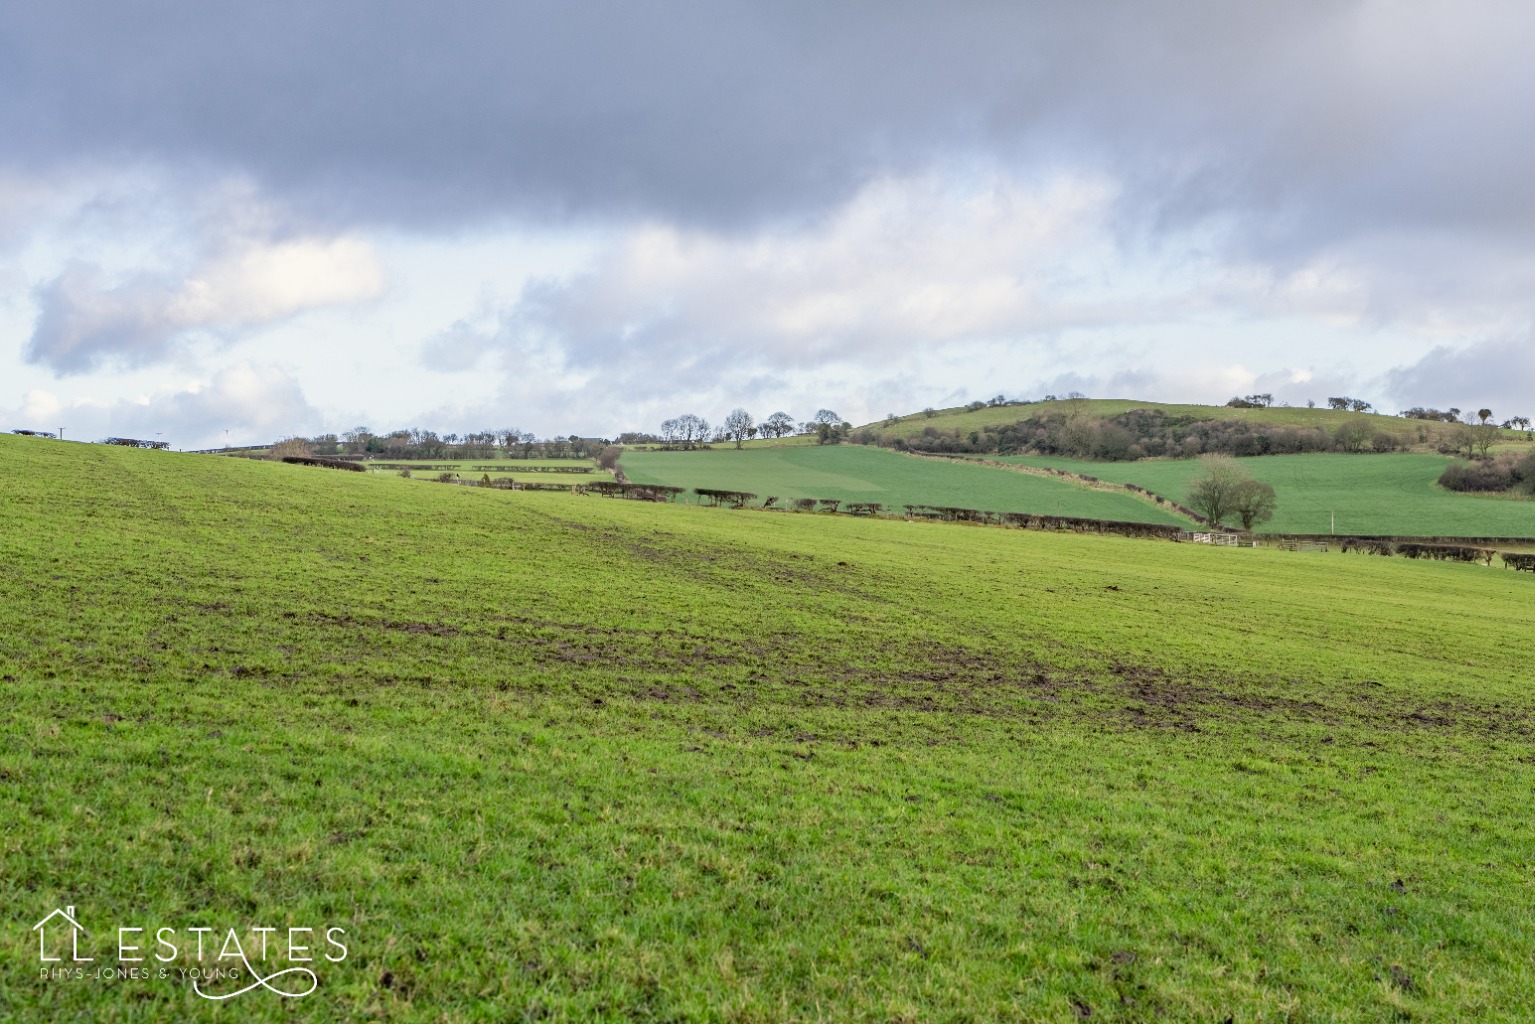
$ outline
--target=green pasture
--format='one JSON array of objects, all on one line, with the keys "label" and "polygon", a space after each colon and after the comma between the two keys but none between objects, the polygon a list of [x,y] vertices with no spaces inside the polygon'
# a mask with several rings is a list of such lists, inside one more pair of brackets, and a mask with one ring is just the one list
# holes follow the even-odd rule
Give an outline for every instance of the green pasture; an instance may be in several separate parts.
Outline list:
[{"label": "green pasture", "polygon": [[[1523,1022],[1535,1000],[1535,844],[1528,822],[1535,763],[1531,575],[1478,566],[1193,545],[835,516],[809,516],[453,487],[280,464],[0,438],[0,1019],[20,1021],[288,1021]],[[98,960],[114,961],[119,926],[345,927],[348,958],[317,963],[318,991],[287,1002],[260,990],[214,1005],[175,980],[42,980],[34,922],[73,905]]]},{"label": "green pasture", "polygon": [[[1535,537],[1535,502],[1451,492],[1435,485],[1449,458],[1430,454],[1398,453],[1374,455],[1322,454],[1259,457],[1238,460],[1255,478],[1273,485],[1279,503],[1273,521],[1259,529],[1270,533],[1328,533],[1335,512],[1338,534],[1445,536]],[[1190,481],[1201,473],[1199,460],[1145,460],[1136,462],[1106,463],[1027,456],[1000,459],[1022,465],[1045,466],[1091,475],[1106,481],[1137,484],[1173,500],[1184,501]]]},{"label": "green pasture", "polygon": [[824,498],[852,502],[880,502],[899,514],[906,503],[1141,522],[1187,524],[1185,520],[1129,495],[1088,489],[1060,481],[995,468],[898,454],[887,450],[851,445],[829,445],[675,452],[625,452],[620,465],[631,482],[745,491],[786,501],[795,498]]}]

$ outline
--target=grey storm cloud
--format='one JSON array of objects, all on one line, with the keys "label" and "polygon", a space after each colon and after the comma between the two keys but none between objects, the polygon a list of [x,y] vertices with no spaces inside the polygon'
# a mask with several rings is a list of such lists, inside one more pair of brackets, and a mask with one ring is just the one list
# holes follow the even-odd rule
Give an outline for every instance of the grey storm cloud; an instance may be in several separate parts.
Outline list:
[{"label": "grey storm cloud", "polygon": [[1535,415],[1535,394],[1530,387],[1535,378],[1535,337],[1493,339],[1459,347],[1441,346],[1431,350],[1415,363],[1388,370],[1380,384],[1405,407],[1419,405],[1441,408],[1455,407],[1469,410],[1491,408],[1496,420]]},{"label": "grey storm cloud", "polygon": [[1390,222],[1520,233],[1535,225],[1535,140],[1524,130],[1535,103],[1535,62],[1527,59],[1535,11],[1523,5],[1393,4],[1315,0],[1229,4],[1127,0],[1108,3],[726,2],[407,2],[276,0],[244,5],[23,0],[0,8],[0,162],[30,170],[120,159],[243,174],[315,222],[438,225],[500,215],[546,218],[656,217],[697,226],[732,228],[825,211],[880,175],[919,172],[935,159],[973,156],[1006,164],[1109,166],[1126,178],[1126,220],[1151,228],[1232,213],[1251,217],[1242,239],[1283,253]]}]

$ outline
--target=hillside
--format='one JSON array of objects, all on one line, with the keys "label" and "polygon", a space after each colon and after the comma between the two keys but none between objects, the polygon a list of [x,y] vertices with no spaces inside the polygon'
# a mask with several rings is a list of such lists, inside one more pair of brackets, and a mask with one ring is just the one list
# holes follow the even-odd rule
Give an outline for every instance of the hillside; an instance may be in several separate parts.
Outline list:
[{"label": "hillside", "polygon": [[621,458],[626,477],[633,482],[746,491],[762,497],[836,499],[847,502],[879,502],[898,515],[905,504],[951,506],[1065,516],[1186,525],[1188,521],[1147,502],[1121,494],[1082,488],[1068,483],[982,466],[919,458],[861,446],[796,445],[782,448],[751,448],[680,452],[628,452]]},{"label": "hillside", "polygon": [[[1188,417],[1201,420],[1233,420],[1273,426],[1316,427],[1331,429],[1351,420],[1364,420],[1383,430],[1412,435],[1413,443],[1432,443],[1449,425],[1374,413],[1358,413],[1321,408],[1236,408],[1221,406],[1158,403],[1126,399],[1075,399],[989,407],[973,411],[962,407],[934,411],[932,416],[920,412],[868,424],[863,428],[887,437],[915,438],[926,429],[967,432],[1010,424],[1040,414],[1057,414],[1095,419],[1104,419],[1136,410],[1155,410],[1173,417]],[[1420,430],[1425,438],[1418,441]]]},{"label": "hillside", "polygon": [[[1470,566],[685,506],[440,486],[391,476],[0,437],[0,784],[0,1016],[17,1020],[1055,1021],[1521,1021],[1535,997],[1527,809],[1535,772],[1530,575]],[[319,991],[294,1001],[255,991],[220,1009],[173,980],[39,982],[34,921],[67,904],[107,949],[119,924],[337,924],[347,928],[348,958],[319,965]]]}]

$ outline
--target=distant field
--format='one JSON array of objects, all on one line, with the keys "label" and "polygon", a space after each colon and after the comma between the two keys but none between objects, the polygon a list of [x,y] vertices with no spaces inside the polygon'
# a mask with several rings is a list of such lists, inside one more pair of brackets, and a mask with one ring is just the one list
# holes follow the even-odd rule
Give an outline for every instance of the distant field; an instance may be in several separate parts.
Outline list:
[{"label": "distant field", "polygon": [[903,504],[922,504],[1142,522],[1187,524],[1187,521],[1130,496],[1086,489],[1061,482],[993,468],[926,459],[861,446],[833,445],[682,452],[628,452],[620,462],[628,479],[633,482],[748,491],[763,497],[774,495],[782,500],[801,497],[838,499],[843,501],[880,502],[899,512]]},{"label": "distant field", "polygon": [[[1535,999],[1535,881],[1528,816],[1535,771],[1534,578],[1476,566],[668,505],[416,484],[397,477],[0,438],[0,1017],[8,1021],[330,1021],[1005,1022],[1526,1022]],[[292,1001],[259,990],[213,1006],[173,979],[40,981],[35,923],[56,906],[76,907],[98,964],[115,962],[118,925],[344,926],[350,955],[318,967],[319,990]]]},{"label": "distant field", "polygon": [[[1535,502],[1489,498],[1449,492],[1434,485],[1449,458],[1430,454],[1403,453],[1382,455],[1317,454],[1253,458],[1239,460],[1256,478],[1274,486],[1279,504],[1273,521],[1261,530],[1286,533],[1327,533],[1335,512],[1338,534],[1535,537]],[[1138,484],[1174,500],[1183,501],[1190,480],[1200,473],[1199,460],[1167,460],[1107,463],[1027,456],[1000,459],[1022,465],[1047,466],[1095,476],[1106,481]]]},{"label": "distant field", "polygon": [[[530,483],[575,484],[614,480],[612,472],[597,468],[590,459],[521,459],[409,460],[380,458],[362,463],[372,472],[398,474],[401,468],[409,468],[414,478],[431,481],[442,472],[452,472],[464,479],[478,480],[488,475],[492,480],[507,479]],[[558,472],[549,470],[580,470],[575,472]]]},{"label": "distant field", "polygon": [[364,461],[365,466],[412,466],[459,469],[478,466],[496,467],[511,471],[536,467],[570,467],[593,468],[595,463],[590,459],[526,459],[494,458],[450,459],[402,459],[378,457]]},{"label": "distant field", "polygon": [[[962,408],[940,411],[932,418],[919,413],[902,417],[894,424],[877,422],[867,425],[890,437],[914,437],[928,427],[948,431],[957,429],[962,433],[984,427],[1013,423],[1038,415],[1075,413],[1092,418],[1105,418],[1140,409],[1160,410],[1170,416],[1183,416],[1205,419],[1241,420],[1272,425],[1317,426],[1332,429],[1344,422],[1364,416],[1381,430],[1411,438],[1416,444],[1418,431],[1422,430],[1431,440],[1447,429],[1446,425],[1404,419],[1394,415],[1362,414],[1328,409],[1286,408],[1248,409],[1200,405],[1179,405],[1120,399],[1085,399],[1042,402],[969,411]],[[1508,438],[1523,438],[1523,433],[1509,431]]]}]

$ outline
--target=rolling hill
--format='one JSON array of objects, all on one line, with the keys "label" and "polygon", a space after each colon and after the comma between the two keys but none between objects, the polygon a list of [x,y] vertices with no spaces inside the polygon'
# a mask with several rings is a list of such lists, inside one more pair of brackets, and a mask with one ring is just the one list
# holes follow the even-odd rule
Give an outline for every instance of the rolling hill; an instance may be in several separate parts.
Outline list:
[{"label": "rolling hill", "polygon": [[1364,420],[1379,429],[1411,436],[1413,443],[1433,443],[1450,425],[1375,413],[1360,413],[1322,408],[1273,407],[1255,408],[1162,403],[1123,399],[1068,399],[971,409],[964,407],[936,410],[930,415],[919,412],[865,425],[865,429],[887,437],[913,438],[930,428],[945,431],[958,430],[962,433],[1013,423],[1036,415],[1057,414],[1095,419],[1104,419],[1136,410],[1155,410],[1170,416],[1209,420],[1233,420],[1275,426],[1320,427],[1329,430],[1352,420]]}]

